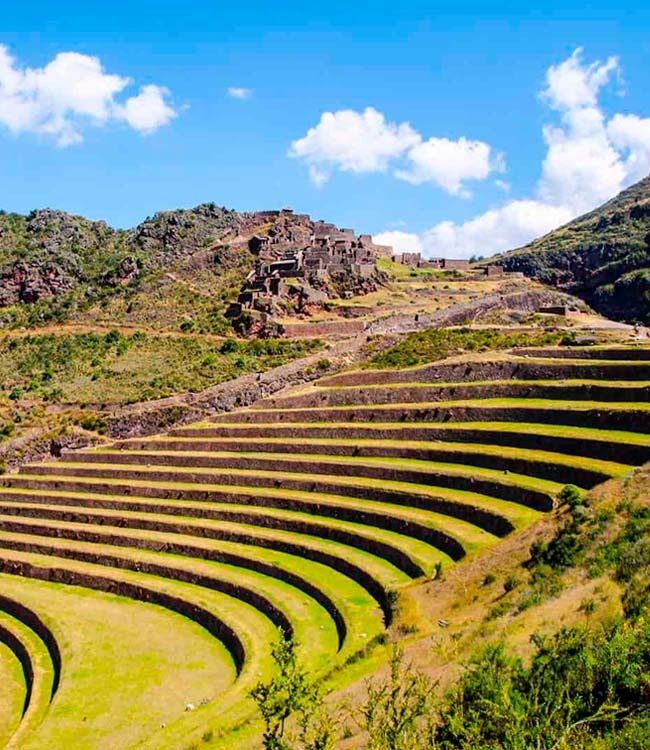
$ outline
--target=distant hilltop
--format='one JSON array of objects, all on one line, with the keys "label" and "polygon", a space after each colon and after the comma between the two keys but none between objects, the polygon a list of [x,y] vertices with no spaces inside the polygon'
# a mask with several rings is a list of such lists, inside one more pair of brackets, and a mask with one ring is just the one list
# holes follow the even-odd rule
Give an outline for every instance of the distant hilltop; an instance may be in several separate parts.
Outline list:
[{"label": "distant hilltop", "polygon": [[279,267],[284,278],[298,270],[318,280],[302,296],[312,303],[320,294],[342,296],[373,291],[380,278],[375,259],[392,256],[392,248],[375,244],[369,234],[357,234],[351,229],[340,229],[331,223],[294,213],[290,208],[241,213],[209,202],[193,208],[159,212],[130,230],[113,229],[105,223],[51,209],[38,209],[26,215],[0,212],[0,329],[38,325],[50,322],[108,320],[121,324],[147,324],[218,333],[231,330],[224,313],[253,275],[264,277],[273,263],[272,276]]},{"label": "distant hilltop", "polygon": [[650,323],[650,177],[646,177],[600,207],[519,249],[507,253],[492,260],[508,271],[520,271],[543,282],[556,286],[584,299],[588,304],[602,314],[615,319],[631,322]]},{"label": "distant hilltop", "polygon": [[[291,209],[253,212],[239,212],[207,202],[194,208],[160,212],[131,229],[117,230],[102,222],[50,209],[36,210],[27,215],[0,212],[0,308],[24,302],[29,304],[63,295],[75,294],[83,286],[83,294],[90,300],[110,289],[128,285],[144,274],[159,269],[174,271],[190,266],[203,268],[217,258],[226,269],[240,264],[245,258],[240,255],[254,249],[257,243],[283,252],[312,234],[322,235],[326,227],[347,238],[350,230],[336,230],[333,224],[311,221],[307,215],[294,214]],[[392,249],[373,245],[370,235],[362,235],[357,239],[377,253],[390,254]]]}]

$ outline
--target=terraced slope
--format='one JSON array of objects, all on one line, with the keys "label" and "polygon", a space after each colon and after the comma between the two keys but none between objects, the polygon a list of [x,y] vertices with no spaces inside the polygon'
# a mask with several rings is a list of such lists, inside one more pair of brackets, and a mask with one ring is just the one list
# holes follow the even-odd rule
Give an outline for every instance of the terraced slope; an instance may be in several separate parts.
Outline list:
[{"label": "terraced slope", "polygon": [[[193,743],[209,725],[218,737],[252,715],[247,689],[270,670],[269,647],[278,626],[297,637],[306,664],[324,679],[369,645],[391,621],[394,593],[412,580],[489,546],[553,508],[559,491],[568,482],[587,489],[611,477],[623,476],[650,457],[650,348],[611,348],[600,350],[526,350],[463,358],[400,371],[355,371],[327,378],[298,391],[159,436],[123,441],[101,449],[66,453],[62,460],[24,467],[19,474],[2,477],[0,489],[0,571],[26,580],[43,579],[59,587],[81,586],[165,608],[171,617],[194,621],[195,632],[177,632],[186,649],[196,636],[224,645],[219,662],[224,678],[197,710],[186,711],[182,700],[166,702],[169,720],[141,740],[142,746],[161,748]],[[79,728],[56,721],[56,710],[50,707],[26,748],[48,737],[48,747],[66,747]],[[74,680],[65,683],[66,701],[74,694]],[[131,747],[125,733],[113,747]]]}]

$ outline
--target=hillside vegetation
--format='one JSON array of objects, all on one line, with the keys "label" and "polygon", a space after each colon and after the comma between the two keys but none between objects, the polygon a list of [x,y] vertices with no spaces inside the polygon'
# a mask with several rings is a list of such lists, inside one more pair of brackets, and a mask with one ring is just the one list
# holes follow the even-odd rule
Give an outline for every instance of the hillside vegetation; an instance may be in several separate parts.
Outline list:
[{"label": "hillside vegetation", "polygon": [[324,345],[320,340],[254,340],[246,341],[191,335],[166,336],[136,331],[126,334],[115,329],[105,332],[31,334],[0,337],[0,471],[4,468],[4,454],[13,454],[14,460],[20,456],[22,439],[57,440],[80,428],[88,433],[103,432],[105,409],[112,407],[163,398],[174,394],[200,391],[248,373],[260,373],[322,349]]},{"label": "hillside vegetation", "polygon": [[619,320],[650,323],[650,177],[646,177],[599,208],[542,237],[522,248],[513,251],[495,261],[509,271],[520,271],[543,282],[560,287],[584,299],[600,313]]},{"label": "hillside vegetation", "polygon": [[0,326],[7,328],[73,320],[116,323],[147,324],[178,329],[184,321],[196,331],[221,332],[230,329],[222,315],[250,268],[251,259],[240,232],[250,233],[258,222],[253,214],[242,214],[211,204],[203,204],[192,209],[160,212],[131,230],[114,230],[102,222],[47,209],[34,211],[28,215],[0,213]]}]

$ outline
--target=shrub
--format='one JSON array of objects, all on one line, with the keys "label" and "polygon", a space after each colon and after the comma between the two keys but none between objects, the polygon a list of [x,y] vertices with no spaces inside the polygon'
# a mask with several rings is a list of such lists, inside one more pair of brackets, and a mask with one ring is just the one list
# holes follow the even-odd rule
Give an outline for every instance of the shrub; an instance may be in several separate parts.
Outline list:
[{"label": "shrub", "polygon": [[580,489],[574,485],[570,484],[566,484],[557,496],[561,504],[567,504],[572,510],[583,504],[584,500]]},{"label": "shrub", "polygon": [[517,577],[513,575],[509,575],[504,582],[504,591],[507,593],[513,590],[520,585],[520,581]]},{"label": "shrub", "polygon": [[221,354],[227,354],[236,352],[239,350],[239,346],[238,342],[232,339],[228,339],[224,341],[219,350]]},{"label": "shrub", "polygon": [[[334,737],[333,721],[320,711],[320,694],[317,687],[298,662],[295,642],[280,630],[280,640],[272,647],[272,656],[276,669],[276,674],[267,682],[260,682],[250,691],[250,695],[256,703],[264,721],[265,729],[263,736],[263,743],[265,750],[289,750],[301,748],[305,750],[328,750],[332,748]],[[289,744],[287,736],[287,720],[293,715],[297,715],[299,728],[298,744]]]},{"label": "shrub", "polygon": [[[648,736],[647,719],[638,720],[638,708],[647,704],[650,675],[650,625],[640,620],[636,623],[622,623],[596,633],[579,628],[564,629],[551,638],[533,637],[535,652],[528,667],[508,653],[503,642],[490,645],[475,655],[455,688],[447,694],[441,710],[435,746],[441,750],[461,748],[508,748],[513,750],[590,747],[622,748],[621,737],[631,738],[637,743]],[[586,744],[600,737],[605,740],[605,745]],[[588,741],[575,742],[580,736]]]},{"label": "shrub", "polygon": [[435,730],[433,720],[433,708],[432,704],[434,685],[426,675],[415,670],[404,662],[403,652],[394,648],[391,659],[389,676],[386,680],[366,683],[367,697],[360,711],[360,727],[368,736],[367,750],[414,750],[418,748],[431,747]]},{"label": "shrub", "polygon": [[89,431],[104,432],[106,427],[104,420],[97,415],[93,414],[85,416],[79,420],[78,425],[84,429]]}]

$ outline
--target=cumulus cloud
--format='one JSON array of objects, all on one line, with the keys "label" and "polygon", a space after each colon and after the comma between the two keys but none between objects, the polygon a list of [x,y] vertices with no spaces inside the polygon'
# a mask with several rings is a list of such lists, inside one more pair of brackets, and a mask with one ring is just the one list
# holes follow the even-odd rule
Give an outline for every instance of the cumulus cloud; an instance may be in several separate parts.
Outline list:
[{"label": "cumulus cloud", "polygon": [[545,126],[542,135],[547,148],[535,194],[529,198],[513,200],[462,223],[442,221],[419,237],[425,253],[431,256],[469,256],[476,253],[485,255],[519,246],[592,209],[650,172],[650,119],[633,114],[616,114],[609,119],[599,103],[599,95],[604,87],[620,76],[619,60],[613,56],[604,61],[584,62],[582,49],[578,47],[568,59],[548,69],[541,98],[555,114],[556,122]]},{"label": "cumulus cloud", "polygon": [[494,168],[498,168],[497,159],[492,160],[490,145],[462,137],[455,142],[446,138],[432,138],[425,140],[408,122],[396,123],[387,121],[384,114],[369,106],[362,112],[344,110],[323,113],[318,124],[309,130],[304,137],[292,142],[288,155],[302,160],[307,164],[311,181],[318,186],[322,186],[336,169],[357,174],[387,172],[391,164],[398,162],[394,172],[395,177],[415,185],[428,182],[436,184],[453,195],[467,195],[463,185],[465,180],[484,180]]},{"label": "cumulus cloud", "polygon": [[292,142],[288,156],[304,160],[308,166],[311,180],[317,185],[321,185],[328,180],[333,169],[337,168],[342,171],[357,173],[385,172],[391,160],[419,142],[420,137],[408,123],[397,124],[386,121],[384,115],[370,106],[361,113],[351,110],[323,113],[318,124],[309,130],[304,137]]},{"label": "cumulus cloud", "polygon": [[560,113],[561,125],[544,127],[544,139],[548,148],[543,164],[539,193],[544,200],[569,207],[576,215],[588,210],[620,190],[626,179],[626,171],[619,154],[608,135],[605,116],[598,105],[598,95],[601,89],[619,69],[618,58],[611,57],[605,63],[597,62],[588,65],[582,62],[582,49],[578,48],[566,61],[549,69],[546,78],[547,85],[541,96],[552,108]]},{"label": "cumulus cloud", "polygon": [[613,146],[622,154],[624,168],[626,173],[626,182],[634,182],[646,176],[650,170],[650,118],[642,118],[636,115],[629,115],[617,114],[607,123],[607,133]]},{"label": "cumulus cloud", "polygon": [[491,160],[490,145],[480,141],[474,141],[461,137],[458,141],[453,141],[446,138],[431,138],[416,145],[407,152],[408,168],[395,171],[396,177],[415,185],[430,182],[435,183],[451,194],[469,197],[469,193],[462,187],[465,180],[485,180],[490,174],[493,167]]},{"label": "cumulus cloud", "polygon": [[116,107],[116,117],[125,121],[129,126],[138,131],[145,134],[151,133],[177,116],[176,112],[167,102],[165,98],[169,96],[169,92],[166,88],[154,85],[148,85],[141,88],[138,95],[127,99],[124,105]]},{"label": "cumulus cloud", "polygon": [[393,230],[380,233],[373,236],[373,240],[376,244],[392,246],[395,251],[399,253],[404,252],[421,252],[424,250],[420,237],[416,234],[397,230]]},{"label": "cumulus cloud", "polygon": [[459,224],[449,221],[440,222],[423,234],[422,245],[426,254],[431,256],[438,255],[450,257],[468,257],[475,254],[487,256],[504,249],[521,245],[535,237],[540,236],[570,220],[573,216],[570,210],[561,206],[553,206],[537,200],[518,200],[510,202],[499,208],[485,212],[469,221]]},{"label": "cumulus cloud", "polygon": [[132,82],[129,78],[105,72],[99,58],[73,52],[61,52],[42,68],[28,68],[20,66],[10,54],[6,46],[0,45],[0,123],[15,134],[34,133],[52,137],[58,146],[65,147],[81,142],[83,129],[89,125],[102,126],[111,121],[121,121],[141,133],[149,133],[168,123],[177,113],[167,101],[169,93],[166,89],[153,85],[143,86],[137,95],[128,98],[121,102],[116,99]]},{"label": "cumulus cloud", "polygon": [[242,100],[247,99],[251,97],[253,93],[251,89],[243,87],[229,87],[227,90],[227,94],[232,98]]},{"label": "cumulus cloud", "polygon": [[584,49],[578,46],[569,58],[557,65],[549,68],[546,74],[546,88],[542,93],[542,97],[546,98],[553,109],[564,111],[569,111],[584,107],[592,107],[596,106],[600,89],[609,81],[611,74],[619,71],[619,63],[618,58],[612,56],[605,62],[596,61],[588,65],[584,64],[582,57]]}]

